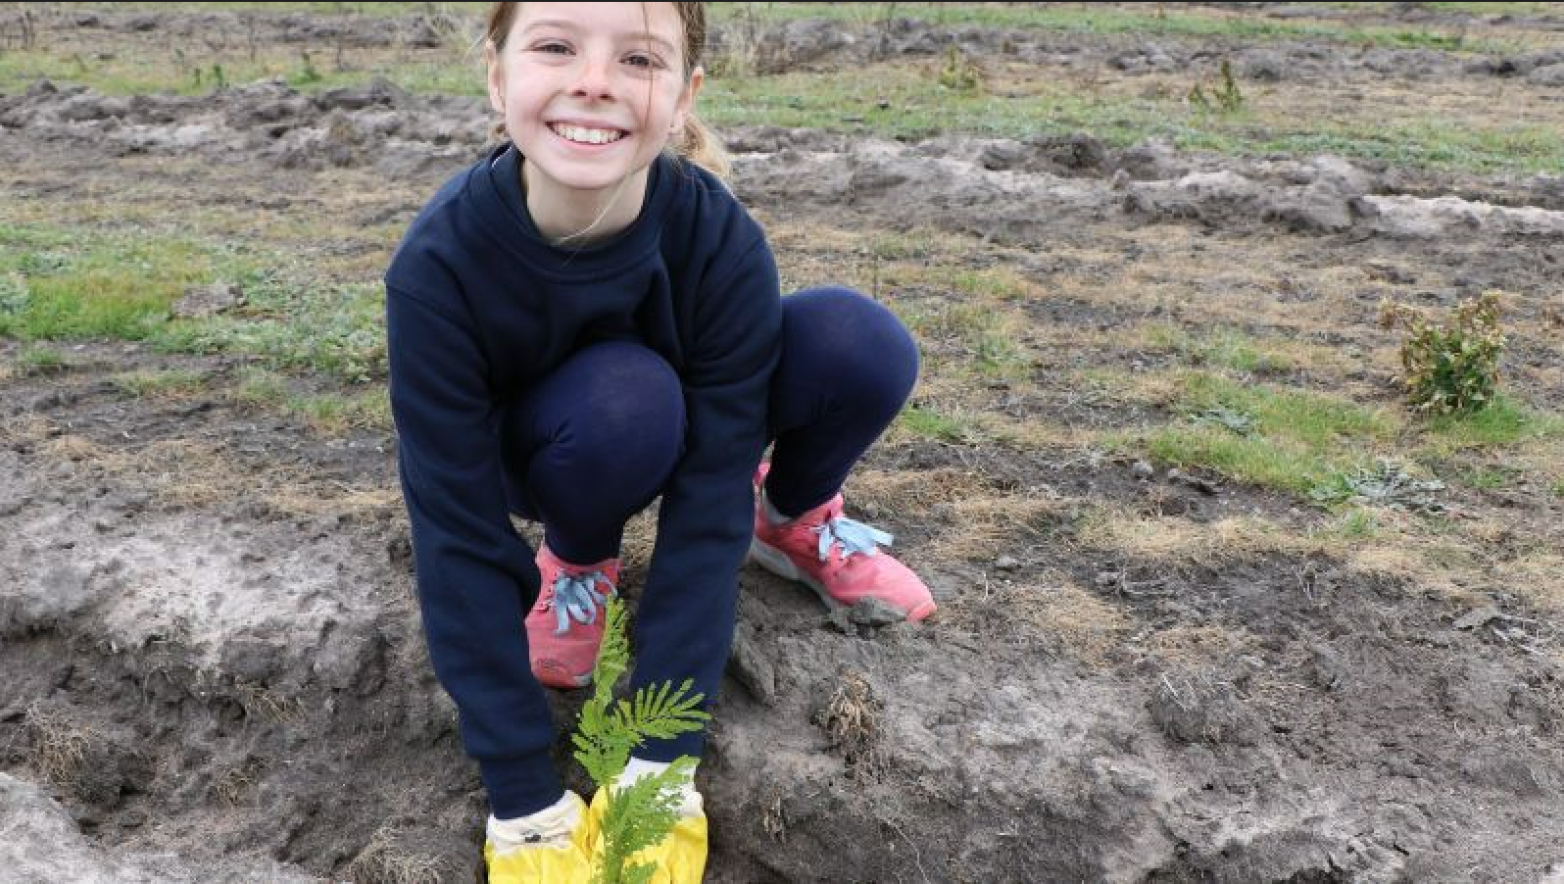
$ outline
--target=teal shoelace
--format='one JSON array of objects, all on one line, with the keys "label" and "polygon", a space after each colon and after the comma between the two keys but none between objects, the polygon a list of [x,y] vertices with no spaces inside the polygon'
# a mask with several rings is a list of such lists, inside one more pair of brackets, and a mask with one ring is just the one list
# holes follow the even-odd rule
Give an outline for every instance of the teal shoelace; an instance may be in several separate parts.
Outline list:
[{"label": "teal shoelace", "polygon": [[877,554],[877,546],[892,546],[893,535],[868,525],[843,517],[838,517],[830,520],[820,527],[813,529],[819,535],[818,554],[821,561],[827,561],[832,544],[839,546],[843,561],[856,553],[871,556]]},{"label": "teal shoelace", "polygon": [[[553,585],[553,597],[551,605],[556,617],[555,636],[563,636],[569,631],[571,619],[586,626],[595,622],[599,606],[605,604],[608,595],[613,593],[614,586],[601,571],[593,571],[573,577],[564,573],[559,574]],[[607,593],[599,592],[595,587],[598,580],[607,586]]]}]

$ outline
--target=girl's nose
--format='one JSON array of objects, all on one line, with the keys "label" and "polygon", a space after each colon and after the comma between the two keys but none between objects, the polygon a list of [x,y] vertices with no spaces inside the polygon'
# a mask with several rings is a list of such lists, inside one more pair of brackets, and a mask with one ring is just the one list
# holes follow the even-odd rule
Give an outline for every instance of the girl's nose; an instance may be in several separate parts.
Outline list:
[{"label": "girl's nose", "polygon": [[611,83],[610,76],[612,59],[599,59],[585,58],[580,66],[578,78],[572,91],[579,97],[595,100],[611,98]]}]

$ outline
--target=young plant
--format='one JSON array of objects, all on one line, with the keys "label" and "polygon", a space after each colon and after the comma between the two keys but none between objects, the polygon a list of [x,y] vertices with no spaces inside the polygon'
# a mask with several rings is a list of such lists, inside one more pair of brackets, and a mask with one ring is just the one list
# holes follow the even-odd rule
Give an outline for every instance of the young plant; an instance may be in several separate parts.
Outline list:
[{"label": "young plant", "polygon": [[1402,380],[1412,408],[1436,414],[1471,412],[1486,408],[1493,402],[1499,379],[1499,358],[1507,341],[1499,326],[1499,291],[1488,291],[1478,298],[1464,301],[1456,307],[1447,323],[1437,324],[1410,306],[1387,302],[1381,305],[1380,326],[1388,329],[1402,324],[1409,334],[1401,346],[1400,357],[1405,373]]},{"label": "young plant", "polygon": [[630,700],[613,698],[614,685],[631,664],[624,608],[619,598],[611,598],[606,605],[604,637],[594,671],[594,694],[583,706],[574,738],[575,756],[599,790],[609,789],[611,798],[599,826],[602,836],[593,859],[594,871],[593,884],[647,884],[656,868],[644,864],[626,865],[635,854],[669,836],[678,820],[679,788],[692,777],[695,759],[679,758],[661,773],[644,777],[623,788],[616,786],[632,751],[649,739],[666,739],[700,728],[710,716],[698,708],[704,695],[690,693],[691,679],[674,690],[670,683],[639,688]]},{"label": "young plant", "polygon": [[1205,110],[1218,109],[1222,112],[1230,114],[1239,110],[1244,104],[1244,97],[1233,73],[1230,61],[1222,59],[1216,81],[1203,84],[1197,81],[1188,94],[1188,102]]}]

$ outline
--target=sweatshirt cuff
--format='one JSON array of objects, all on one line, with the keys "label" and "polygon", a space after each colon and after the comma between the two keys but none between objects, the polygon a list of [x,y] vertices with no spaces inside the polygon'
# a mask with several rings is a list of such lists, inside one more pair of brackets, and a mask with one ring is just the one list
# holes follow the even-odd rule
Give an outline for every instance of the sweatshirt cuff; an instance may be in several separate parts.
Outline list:
[{"label": "sweatshirt cuff", "polygon": [[563,787],[549,752],[545,750],[532,756],[515,759],[479,761],[480,771],[487,792],[492,815],[501,820],[530,815],[555,804],[563,794]]}]

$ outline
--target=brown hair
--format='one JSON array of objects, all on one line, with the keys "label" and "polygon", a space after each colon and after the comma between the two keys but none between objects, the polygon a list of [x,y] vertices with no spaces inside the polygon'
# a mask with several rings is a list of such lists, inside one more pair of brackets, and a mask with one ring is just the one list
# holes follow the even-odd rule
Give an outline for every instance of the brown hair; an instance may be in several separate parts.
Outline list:
[{"label": "brown hair", "polygon": [[[705,168],[720,177],[725,177],[730,169],[727,155],[719,139],[697,116],[693,110],[687,115],[679,140],[671,146],[675,153]],[[683,30],[684,75],[687,81],[696,67],[700,65],[707,37],[705,2],[674,2]],[[488,14],[485,35],[497,51],[501,50],[514,22],[520,2],[494,2]],[[503,122],[496,126],[495,134],[502,138],[504,134]]]}]

